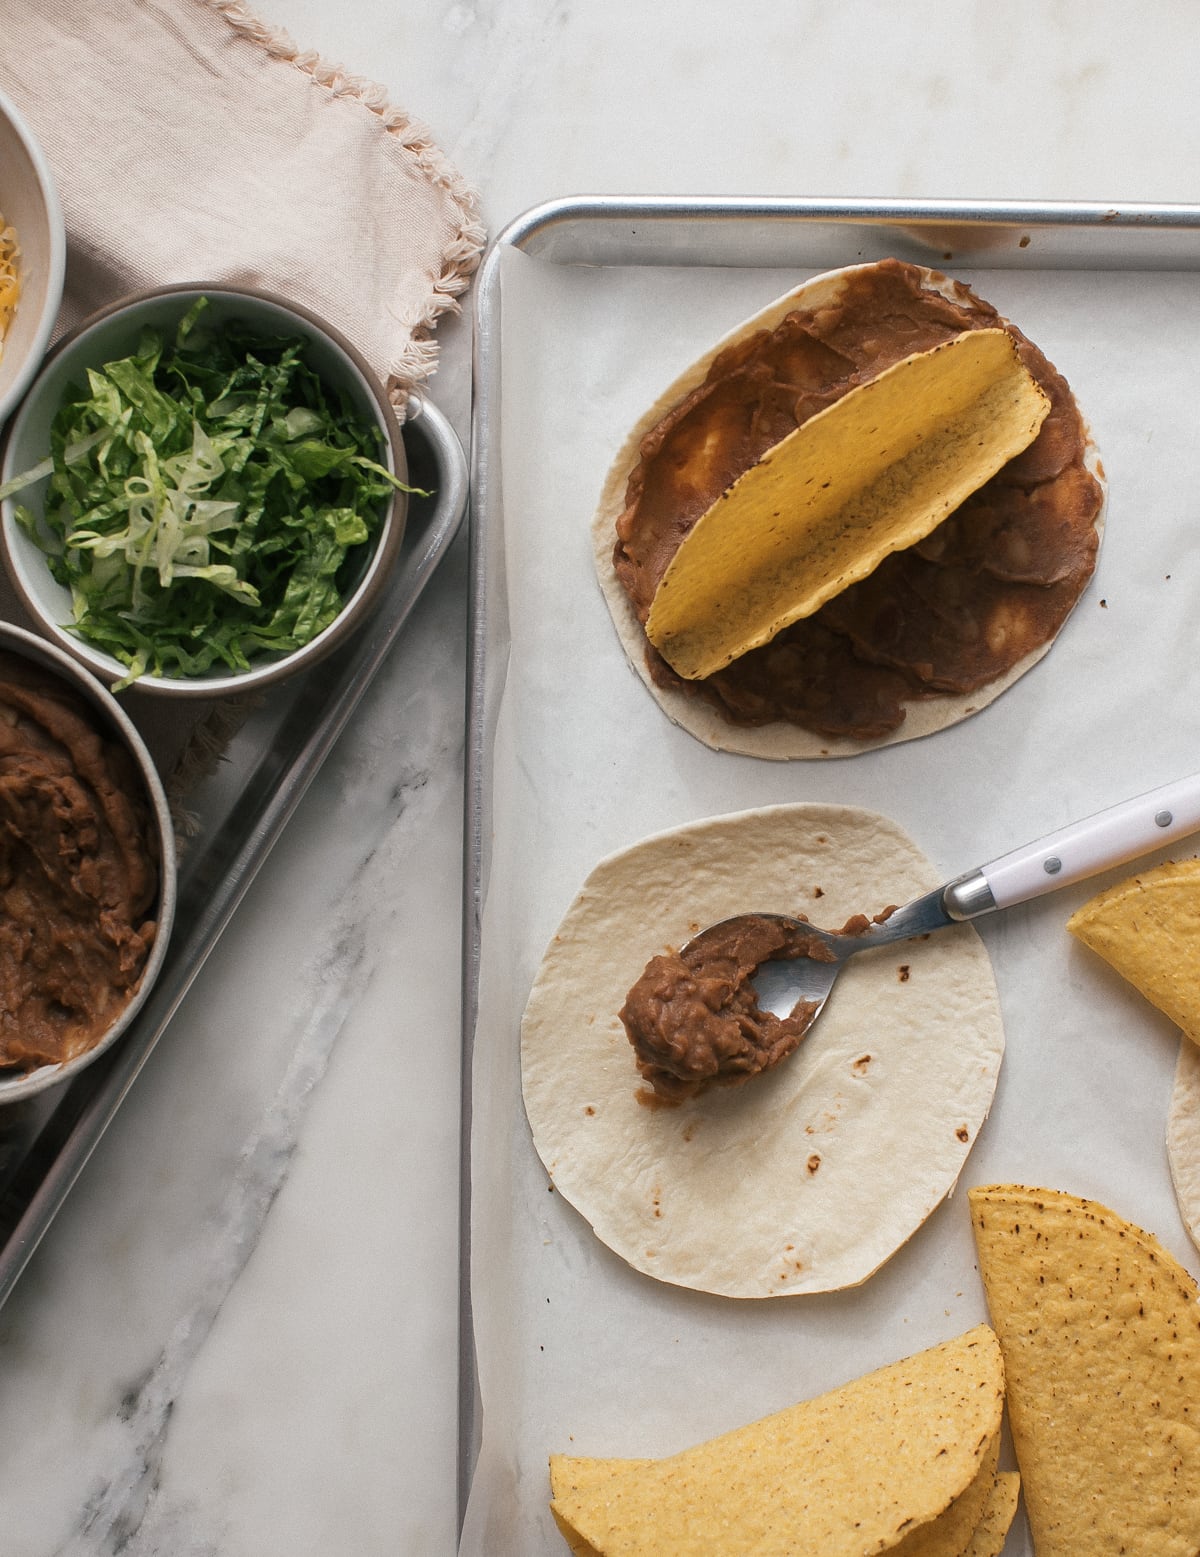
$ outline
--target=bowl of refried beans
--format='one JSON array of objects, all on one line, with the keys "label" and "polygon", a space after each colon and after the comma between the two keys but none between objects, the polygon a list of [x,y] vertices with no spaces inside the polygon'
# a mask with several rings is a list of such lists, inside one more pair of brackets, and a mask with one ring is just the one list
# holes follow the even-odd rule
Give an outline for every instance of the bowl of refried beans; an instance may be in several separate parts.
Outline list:
[{"label": "bowl of refried beans", "polygon": [[108,691],[64,653],[23,629],[0,623],[0,1106],[65,1082],[115,1044],[145,1001],[165,957],[175,907],[176,881],[174,838],[166,797],[152,758],[133,723]]}]

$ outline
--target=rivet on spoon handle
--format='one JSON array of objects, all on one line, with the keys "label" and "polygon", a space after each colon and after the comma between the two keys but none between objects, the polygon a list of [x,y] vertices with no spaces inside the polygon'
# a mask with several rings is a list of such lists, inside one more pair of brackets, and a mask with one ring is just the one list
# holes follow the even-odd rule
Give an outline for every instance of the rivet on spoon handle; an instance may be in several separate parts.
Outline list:
[{"label": "rivet on spoon handle", "polygon": [[969,919],[989,911],[1018,904],[1146,854],[1170,842],[1200,831],[1200,774],[1195,774],[1125,801],[1014,850],[948,885],[944,898],[946,910],[955,919]]}]

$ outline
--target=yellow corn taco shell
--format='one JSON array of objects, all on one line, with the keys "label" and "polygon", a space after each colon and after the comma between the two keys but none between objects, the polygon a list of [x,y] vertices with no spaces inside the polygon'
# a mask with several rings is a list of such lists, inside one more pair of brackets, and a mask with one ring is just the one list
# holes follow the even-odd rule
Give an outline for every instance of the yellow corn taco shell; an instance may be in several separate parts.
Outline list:
[{"label": "yellow corn taco shell", "polygon": [[[895,1557],[910,1557],[914,1553],[945,1552],[950,1557],[1000,1557],[1016,1511],[1021,1483],[1016,1472],[995,1473],[998,1439],[993,1444],[973,1482],[945,1512],[890,1549]],[[654,1465],[654,1460],[607,1459],[552,1455],[550,1459],[551,1489],[553,1498],[580,1496],[588,1503],[603,1496],[609,1484],[631,1467]],[[598,1550],[580,1536],[552,1504],[555,1520],[573,1557],[604,1557]],[[975,1500],[982,1502],[982,1511],[964,1546],[961,1531],[974,1512]]]},{"label": "yellow corn taco shell", "polygon": [[1068,930],[1105,960],[1195,1042],[1200,1044],[1200,858],[1163,864],[1106,889],[1084,904],[1067,922]]},{"label": "yellow corn taco shell", "polygon": [[635,1462],[551,1459],[553,1512],[575,1553],[615,1557],[728,1557],[752,1551],[759,1557],[788,1557],[797,1552],[820,1552],[823,1557],[860,1557],[889,1550],[907,1557],[960,1557],[991,1496],[1004,1390],[1003,1372],[995,1335],[981,1325],[965,1335],[865,1376],[841,1388],[665,1459]]},{"label": "yellow corn taco shell", "polygon": [[1016,1472],[1001,1472],[995,1477],[981,1518],[967,1546],[963,1549],[961,1557],[998,1557],[1002,1551],[1016,1511],[1020,1489],[1020,1478]]},{"label": "yellow corn taco shell", "polygon": [[953,1500],[941,1515],[916,1527],[895,1543],[884,1548],[893,1557],[963,1557],[995,1489],[1000,1436],[998,1429],[990,1441],[975,1476],[959,1496]]},{"label": "yellow corn taco shell", "polygon": [[645,634],[677,673],[686,679],[708,677],[871,573],[887,555],[920,541],[1035,437],[1049,409],[1049,400],[1019,359],[1015,342],[1004,329],[971,330],[899,362],[805,422],[752,466],[703,514],[678,548],[653,596]]},{"label": "yellow corn taco shell", "polygon": [[1179,1211],[1193,1242],[1200,1248],[1200,1045],[1181,1036],[1167,1123],[1168,1162]]},{"label": "yellow corn taco shell", "polygon": [[556,1511],[552,1510],[557,1525],[566,1542],[572,1557],[603,1557],[600,1553],[580,1536],[572,1528]]},{"label": "yellow corn taco shell", "polygon": [[[973,1481],[943,1513],[885,1549],[897,1557],[999,1557],[1015,1512],[1019,1491],[1019,1476],[1012,1472],[996,1474],[999,1440],[996,1434]],[[604,1500],[612,1483],[628,1470],[655,1466],[655,1460],[601,1459],[554,1455],[550,1457],[551,1489],[554,1500],[578,1497],[589,1507]],[[555,1520],[573,1557],[605,1557],[603,1553],[581,1537],[552,1503]],[[731,1533],[730,1540],[736,1544],[736,1533]]]},{"label": "yellow corn taco shell", "polygon": [[1200,858],[1160,865],[1110,887],[1089,900],[1068,921],[1068,929],[1167,1016],[1183,1033],[1167,1124],[1168,1162],[1180,1212],[1191,1237],[1200,1246],[1200,886]]},{"label": "yellow corn taco shell", "polygon": [[1037,1557],[1194,1557],[1200,1547],[1200,1293],[1191,1277],[1154,1238],[1101,1205],[1059,1191],[996,1184],[968,1192],[986,1299],[1004,1354],[1009,1417]]},{"label": "yellow corn taco shell", "polygon": [[654,1465],[653,1459],[607,1458],[587,1457],[552,1454],[550,1458],[551,1511],[573,1557],[603,1557],[568,1522],[559,1511],[558,1501],[575,1499],[585,1506],[604,1499],[608,1486],[625,1472],[634,1468]]}]

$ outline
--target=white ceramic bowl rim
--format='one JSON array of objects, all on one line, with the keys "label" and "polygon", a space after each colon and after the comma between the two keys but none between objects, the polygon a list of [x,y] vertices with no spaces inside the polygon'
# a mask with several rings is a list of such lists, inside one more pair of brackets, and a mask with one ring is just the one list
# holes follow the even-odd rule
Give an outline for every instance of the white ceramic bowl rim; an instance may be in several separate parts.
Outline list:
[{"label": "white ceramic bowl rim", "polygon": [[174,831],[168,801],[154,761],[133,722],[109,692],[67,654],[30,631],[0,621],[0,651],[6,650],[35,661],[55,674],[82,696],[117,738],[123,741],[133,758],[146,789],[159,847],[159,885],[156,935],[138,989],[111,1026],[91,1048],[67,1062],[10,1076],[0,1071],[0,1106],[20,1101],[66,1082],[108,1050],[128,1027],[146,1001],[165,961],[174,920],[177,894],[177,868]]},{"label": "white ceramic bowl rim", "polygon": [[65,226],[57,187],[44,153],[22,113],[5,93],[0,92],[0,116],[7,119],[23,145],[40,187],[47,220],[49,247],[42,314],[23,361],[7,386],[0,394],[0,425],[4,422],[23,397],[38,370],[49,343],[60,308],[65,278],[66,252]]}]

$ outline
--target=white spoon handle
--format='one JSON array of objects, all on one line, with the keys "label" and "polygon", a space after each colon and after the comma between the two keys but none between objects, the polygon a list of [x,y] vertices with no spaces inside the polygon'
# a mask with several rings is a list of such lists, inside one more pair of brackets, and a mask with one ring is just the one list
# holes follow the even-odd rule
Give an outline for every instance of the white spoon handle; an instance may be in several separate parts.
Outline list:
[{"label": "white spoon handle", "polygon": [[1014,850],[949,884],[944,895],[944,909],[955,920],[969,919],[989,911],[1013,906],[1150,852],[1167,843],[1200,831],[1200,774],[1195,774],[1121,803]]}]

